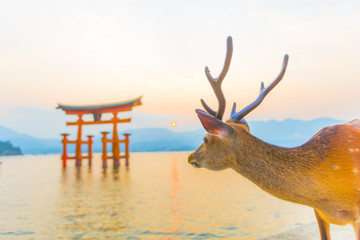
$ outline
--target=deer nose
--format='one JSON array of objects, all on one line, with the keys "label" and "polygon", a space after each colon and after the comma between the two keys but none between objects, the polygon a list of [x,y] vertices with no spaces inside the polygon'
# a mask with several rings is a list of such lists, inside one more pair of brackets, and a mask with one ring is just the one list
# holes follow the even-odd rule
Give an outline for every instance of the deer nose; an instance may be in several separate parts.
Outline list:
[{"label": "deer nose", "polygon": [[199,164],[194,157],[194,153],[193,153],[189,155],[188,159],[188,163],[192,165],[192,166],[196,168],[200,168],[200,165]]}]

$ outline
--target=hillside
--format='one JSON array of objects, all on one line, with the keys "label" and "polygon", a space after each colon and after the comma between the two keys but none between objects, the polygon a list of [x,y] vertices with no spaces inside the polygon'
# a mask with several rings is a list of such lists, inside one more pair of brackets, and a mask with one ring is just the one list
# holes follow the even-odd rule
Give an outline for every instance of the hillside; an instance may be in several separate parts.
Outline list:
[{"label": "hillside", "polygon": [[14,147],[11,142],[7,141],[0,141],[0,156],[5,156],[18,155],[22,155],[22,152],[20,148],[18,147]]}]

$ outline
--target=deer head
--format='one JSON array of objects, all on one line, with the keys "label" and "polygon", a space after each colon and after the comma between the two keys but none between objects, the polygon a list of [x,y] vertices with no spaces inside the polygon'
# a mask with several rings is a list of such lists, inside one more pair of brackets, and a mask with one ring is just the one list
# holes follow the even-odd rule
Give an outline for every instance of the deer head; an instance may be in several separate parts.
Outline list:
[{"label": "deer head", "polygon": [[[212,170],[221,170],[230,167],[234,162],[234,154],[237,154],[238,159],[240,154],[247,151],[241,151],[249,147],[247,135],[250,131],[247,123],[244,117],[259,105],[265,97],[282,79],[285,73],[288,61],[288,55],[284,55],[283,65],[280,73],[276,79],[267,87],[265,88],[264,83],[261,81],[260,91],[259,95],[255,101],[240,111],[236,113],[236,104],[234,103],[229,121],[223,122],[222,119],[226,104],[225,98],[221,88],[221,84],[227,73],[230,65],[233,48],[232,39],[229,35],[227,39],[227,48],[224,66],[220,74],[217,78],[213,78],[211,75],[208,67],[205,68],[205,74],[219,102],[218,110],[216,112],[208,106],[202,98],[201,102],[206,111],[197,109],[196,112],[204,128],[208,133],[205,135],[203,144],[193,153],[189,156],[188,161],[193,167],[203,167]],[[233,151],[236,149],[236,153]]]}]

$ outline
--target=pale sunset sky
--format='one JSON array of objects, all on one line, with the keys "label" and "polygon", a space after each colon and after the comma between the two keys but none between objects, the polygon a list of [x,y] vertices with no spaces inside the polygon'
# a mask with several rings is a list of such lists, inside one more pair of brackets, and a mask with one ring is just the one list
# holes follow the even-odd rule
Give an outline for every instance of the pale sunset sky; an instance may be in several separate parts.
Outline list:
[{"label": "pale sunset sky", "polygon": [[237,102],[238,108],[245,107],[258,96],[261,80],[268,86],[280,72],[284,54],[289,54],[289,65],[284,79],[266,98],[262,104],[247,117],[248,121],[292,118],[306,120],[322,117],[330,117],[346,121],[360,117],[360,1],[309,0],[297,1],[274,0],[234,1],[217,0],[147,1],[131,0],[96,1],[82,0],[43,1],[23,0],[1,0],[0,5],[0,125],[21,132],[44,138],[58,138],[60,132],[73,132],[64,122],[73,118],[65,116],[63,111],[55,109],[57,103],[83,105],[115,102],[134,98],[143,95],[143,105],[122,116],[133,117],[133,124],[124,124],[121,128],[163,127],[171,128],[170,123],[175,120],[179,126],[171,129],[178,131],[194,130],[201,127],[194,110],[201,107],[200,97],[217,110],[217,101],[204,73],[204,67],[208,65],[213,76],[218,76],[224,61],[227,35],[233,37],[234,51],[230,69],[223,83],[227,104],[224,120],[228,119],[233,101]]}]

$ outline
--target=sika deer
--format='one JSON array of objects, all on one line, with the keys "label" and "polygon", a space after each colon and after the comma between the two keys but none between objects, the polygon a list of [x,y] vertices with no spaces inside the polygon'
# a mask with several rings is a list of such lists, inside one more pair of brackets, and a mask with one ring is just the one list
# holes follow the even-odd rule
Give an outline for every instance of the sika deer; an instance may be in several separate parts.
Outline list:
[{"label": "sika deer", "polygon": [[330,240],[330,224],[344,225],[349,223],[353,225],[357,240],[360,240],[360,120],[354,120],[349,123],[326,127],[321,130],[307,142],[299,147],[287,148],[276,146],[265,142],[250,134],[249,128],[244,117],[261,103],[264,98],[283,78],[288,62],[288,55],[285,55],[282,69],[279,75],[266,89],[262,82],[260,92],[257,99],[243,110],[236,112],[234,103],[230,119],[223,123],[222,118],[225,108],[225,99],[221,89],[221,84],[229,68],[232,54],[232,39],[228,36],[227,43],[227,51],[225,63],[222,71],[218,78],[214,79],[206,66],[205,73],[219,101],[218,111],[213,110],[201,99],[203,105],[207,112],[196,110],[200,120],[207,133],[204,138],[204,143],[193,153],[188,157],[188,162],[197,168],[202,167],[212,170],[219,170],[230,168],[249,179],[264,190],[278,198],[292,202],[309,206],[314,209],[322,240]]}]

